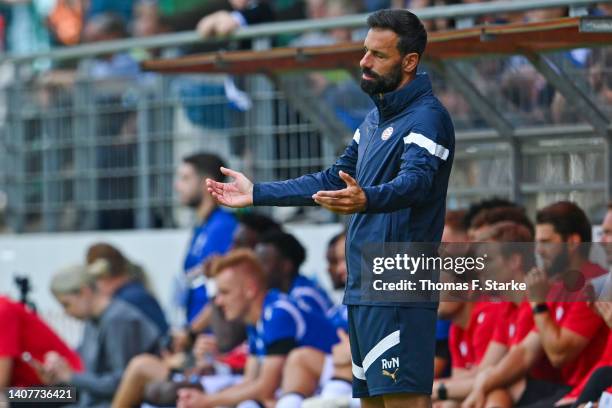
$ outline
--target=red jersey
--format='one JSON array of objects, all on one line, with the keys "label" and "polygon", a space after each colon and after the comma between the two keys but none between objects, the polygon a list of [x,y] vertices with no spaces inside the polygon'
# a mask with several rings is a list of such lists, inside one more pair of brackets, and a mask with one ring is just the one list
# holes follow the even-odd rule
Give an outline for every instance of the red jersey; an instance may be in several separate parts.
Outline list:
[{"label": "red jersey", "polygon": [[81,371],[83,367],[80,358],[77,353],[70,349],[52,330],[49,326],[45,323],[33,312],[20,303],[14,302],[0,295],[0,324],[2,328],[2,334],[0,338],[0,357],[11,358],[13,363],[10,386],[21,387],[40,385],[41,381],[36,372],[31,366],[23,361],[21,357],[24,352],[29,352],[33,359],[43,362],[46,353],[52,351],[56,352],[66,359],[74,371]]},{"label": "red jersey", "polygon": [[451,326],[449,336],[449,347],[451,358],[453,368],[469,369],[479,364],[486,351],[493,334],[501,308],[499,303],[479,302],[474,304],[467,327],[464,329],[454,324]]},{"label": "red jersey", "polygon": [[598,362],[605,349],[608,336],[610,330],[601,318],[584,302],[547,302],[551,316],[560,327],[570,331],[591,340],[578,356],[572,361],[560,368],[561,378],[564,383],[571,386],[577,386]]},{"label": "red jersey", "polygon": [[[571,397],[575,398],[579,397],[593,372],[602,367],[612,365],[612,332],[608,329],[608,336],[606,346],[600,359],[600,360],[590,371],[583,379],[579,385],[572,389],[572,390],[566,397]],[[612,390],[611,387],[608,391]]]},{"label": "red jersey", "polygon": [[[529,302],[524,301],[517,305],[512,302],[504,302],[499,317],[499,322],[494,333],[492,340],[510,348],[520,343],[534,328],[533,313]],[[544,354],[531,369],[529,373],[530,377],[555,382],[561,382],[559,371],[552,366],[546,356]]]}]

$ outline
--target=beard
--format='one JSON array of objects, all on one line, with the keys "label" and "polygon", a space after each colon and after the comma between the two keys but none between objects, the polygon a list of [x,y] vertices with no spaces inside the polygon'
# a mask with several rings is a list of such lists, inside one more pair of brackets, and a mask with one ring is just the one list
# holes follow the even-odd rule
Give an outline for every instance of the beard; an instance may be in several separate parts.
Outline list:
[{"label": "beard", "polygon": [[559,276],[567,270],[569,266],[569,253],[567,248],[563,244],[561,252],[554,257],[551,261],[546,271],[548,277]]},{"label": "beard", "polygon": [[197,209],[201,204],[203,200],[203,198],[201,194],[199,194],[192,197],[187,201],[186,206],[192,209]]},{"label": "beard", "polygon": [[397,89],[402,80],[402,66],[401,63],[393,67],[390,73],[383,76],[376,73],[372,70],[368,68],[363,68],[362,73],[374,78],[368,81],[362,77],[360,83],[361,89],[369,95],[380,94],[391,92]]}]

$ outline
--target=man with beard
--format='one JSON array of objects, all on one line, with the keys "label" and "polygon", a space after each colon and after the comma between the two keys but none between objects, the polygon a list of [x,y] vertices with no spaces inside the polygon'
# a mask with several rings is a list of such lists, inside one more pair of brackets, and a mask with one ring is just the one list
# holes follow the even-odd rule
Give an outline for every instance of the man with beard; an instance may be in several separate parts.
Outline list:
[{"label": "man with beard", "polygon": [[361,87],[373,100],[376,106],[356,131],[352,141],[333,166],[324,171],[285,181],[254,184],[241,173],[225,168],[221,171],[235,180],[231,184],[206,180],[209,190],[219,203],[230,207],[317,205],[341,214],[351,214],[347,232],[347,257],[348,275],[344,301],[348,306],[349,330],[353,368],[353,397],[362,398],[362,407],[429,407],[432,386],[437,302],[401,303],[390,300],[387,292],[362,291],[361,284],[371,278],[371,271],[361,269],[362,254],[367,243],[412,242],[439,243],[444,225],[446,193],[454,154],[454,130],[449,114],[433,94],[430,81],[425,73],[416,73],[426,45],[427,34],[420,20],[407,10],[379,10],[368,17],[369,30],[364,43],[364,55],[360,62],[362,72]]},{"label": "man with beard", "polygon": [[601,244],[606,254],[608,269],[609,271],[607,275],[603,275],[592,280],[591,285],[593,288],[594,298],[600,301],[612,301],[612,201],[608,205],[607,211],[602,224]]},{"label": "man with beard", "polygon": [[204,178],[209,178],[223,182],[224,176],[219,169],[225,164],[218,156],[208,153],[197,153],[185,157],[177,172],[177,178],[175,182],[175,189],[178,194],[181,204],[189,207],[195,211],[196,223],[184,263],[185,286],[181,301],[186,310],[187,321],[191,322],[208,302],[208,298],[202,266],[208,257],[215,254],[223,254],[229,249],[237,222],[232,214],[220,208],[203,185]]},{"label": "man with beard", "polygon": [[[511,349],[497,365],[479,372],[472,391],[463,404],[462,408],[480,408],[486,406],[506,407],[511,406],[523,407],[528,406],[551,407],[572,388],[581,383],[598,361],[605,347],[609,330],[602,319],[589,306],[584,295],[587,280],[605,273],[603,269],[588,261],[589,245],[591,238],[591,225],[585,214],[576,204],[569,202],[557,202],[538,211],[536,217],[536,236],[537,252],[542,260],[543,268],[533,268],[526,277],[533,324],[531,331],[518,345]],[[535,368],[543,356],[549,364]],[[519,381],[528,375],[532,376],[525,382]],[[509,394],[507,398],[500,397],[505,393]]]}]

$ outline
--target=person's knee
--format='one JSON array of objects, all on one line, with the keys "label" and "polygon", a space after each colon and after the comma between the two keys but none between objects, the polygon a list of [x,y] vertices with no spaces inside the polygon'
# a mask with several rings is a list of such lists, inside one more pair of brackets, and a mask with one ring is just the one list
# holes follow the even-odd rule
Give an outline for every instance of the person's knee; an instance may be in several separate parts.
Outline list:
[{"label": "person's knee", "polygon": [[126,369],[126,373],[141,374],[147,374],[155,371],[159,369],[160,362],[159,358],[153,355],[149,354],[143,354],[135,356],[131,359]]},{"label": "person's knee", "polygon": [[289,353],[287,363],[290,364],[308,365],[312,363],[313,359],[318,359],[319,355],[321,352],[315,349],[308,347],[300,347],[293,350]]},{"label": "person's knee", "polygon": [[490,392],[487,396],[485,404],[485,408],[509,408],[513,406],[513,401],[511,396],[509,392],[505,389],[501,388],[502,389],[497,389]]}]

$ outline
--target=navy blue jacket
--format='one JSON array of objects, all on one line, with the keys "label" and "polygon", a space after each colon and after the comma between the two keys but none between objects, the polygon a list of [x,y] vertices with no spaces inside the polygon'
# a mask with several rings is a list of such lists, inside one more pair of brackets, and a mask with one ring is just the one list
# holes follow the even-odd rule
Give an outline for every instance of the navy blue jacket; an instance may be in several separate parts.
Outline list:
[{"label": "navy blue jacket", "polygon": [[318,191],[343,189],[347,186],[337,173],[341,170],[354,177],[367,195],[367,207],[363,212],[351,215],[347,233],[347,252],[348,279],[344,300],[344,304],[361,304],[384,305],[385,302],[365,301],[361,299],[361,247],[368,243],[399,242],[416,242],[439,243],[444,226],[446,194],[454,155],[455,136],[452,121],[447,111],[433,94],[430,80],[426,73],[420,73],[407,85],[393,92],[372,96],[376,106],[367,116],[355,133],[352,141],[333,166],[324,171],[281,182],[258,183],[254,185],[253,194],[254,205],[296,206],[316,205],[311,196]]},{"label": "navy blue jacket", "polygon": [[124,301],[136,307],[156,325],[163,336],[167,333],[169,328],[163,312],[158,302],[152,294],[146,289],[142,283],[135,281],[130,281],[115,291],[113,297]]}]

